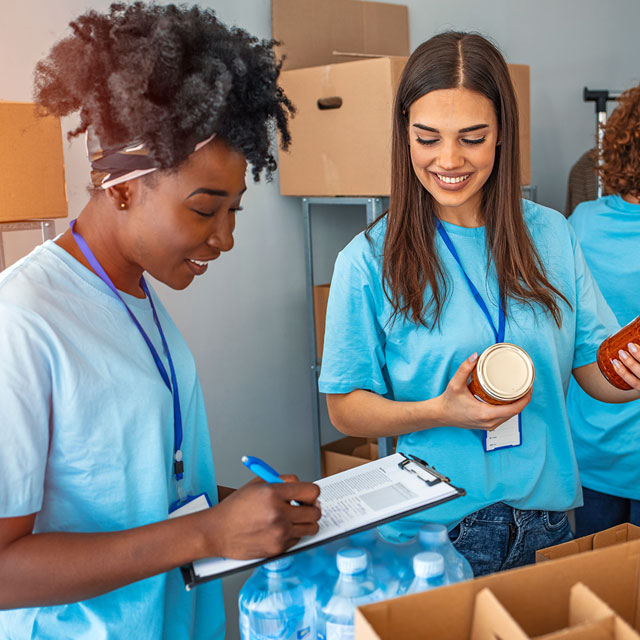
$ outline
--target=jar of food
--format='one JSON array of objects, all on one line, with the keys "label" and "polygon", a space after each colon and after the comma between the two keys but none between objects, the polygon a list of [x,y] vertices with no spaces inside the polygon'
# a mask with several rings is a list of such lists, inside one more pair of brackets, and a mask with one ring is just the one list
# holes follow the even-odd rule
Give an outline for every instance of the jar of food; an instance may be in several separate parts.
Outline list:
[{"label": "jar of food", "polygon": [[623,350],[628,352],[628,344],[632,343],[640,347],[640,316],[639,316],[626,325],[618,332],[606,339],[600,346],[597,353],[597,363],[604,377],[614,386],[623,390],[630,390],[632,387],[625,382],[616,372],[611,360],[615,358],[620,361],[619,350]]},{"label": "jar of food", "polygon": [[533,362],[525,350],[513,344],[504,342],[494,344],[486,349],[479,357],[472,373],[468,388],[477,399],[492,404],[500,405],[512,403],[521,398],[529,391],[533,384],[535,373]]}]

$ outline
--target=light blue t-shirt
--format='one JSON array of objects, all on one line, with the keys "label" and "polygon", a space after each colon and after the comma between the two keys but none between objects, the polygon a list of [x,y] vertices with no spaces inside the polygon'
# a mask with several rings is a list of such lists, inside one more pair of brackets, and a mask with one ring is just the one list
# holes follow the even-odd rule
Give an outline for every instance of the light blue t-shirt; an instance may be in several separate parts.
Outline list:
[{"label": "light blue t-shirt", "polygon": [[[563,322],[560,330],[550,315],[537,305],[532,308],[512,300],[508,303],[505,341],[524,347],[534,362],[536,375],[532,400],[522,413],[522,446],[488,452],[483,451],[483,431],[449,427],[434,428],[400,436],[398,450],[420,456],[467,491],[467,495],[387,526],[385,534],[394,537],[412,536],[424,521],[439,522],[451,527],[467,515],[501,500],[518,509],[565,510],[581,504],[581,491],[564,398],[573,368],[594,362],[599,343],[618,325],[589,273],[573,233],[563,216],[555,211],[524,201],[524,218],[551,282],[565,294],[572,308],[560,300]],[[436,246],[447,276],[448,296],[439,327],[432,331],[399,317],[390,323],[392,309],[381,286],[382,247],[386,228],[386,217],[371,230],[371,244],[361,233],[339,254],[333,275],[328,306],[320,387],[323,393],[345,393],[361,388],[400,401],[420,401],[440,396],[461,363],[475,351],[479,353],[495,342],[493,331],[473,297],[460,268],[437,234]],[[488,275],[484,228],[466,228],[443,222],[467,273],[488,305],[494,324],[498,327],[498,289],[493,266]]]},{"label": "light blue t-shirt", "polygon": [[[99,278],[50,240],[0,275],[0,470],[0,518],[37,513],[34,532],[92,532],[124,530],[167,519],[169,504],[176,500],[175,482],[171,474],[174,438],[172,397],[161,378],[147,346],[121,302]],[[224,614],[220,582],[212,582],[187,593],[178,568],[78,604],[0,611],[0,637],[10,639],[151,639],[224,638]],[[218,497],[204,403],[192,354],[158,297],[151,291],[176,369],[183,419],[186,490],[191,493],[206,491],[214,503]],[[168,366],[148,300],[122,294],[129,305]]]},{"label": "light blue t-shirt", "polygon": [[[585,487],[608,494],[633,499],[640,499],[640,401],[622,404],[606,404],[591,398],[572,379],[567,398],[567,404],[582,482]],[[637,294],[640,281],[640,205],[629,204],[619,196],[614,195],[579,204],[569,219],[583,250],[588,265],[604,296],[622,326],[640,315],[640,299]]]}]

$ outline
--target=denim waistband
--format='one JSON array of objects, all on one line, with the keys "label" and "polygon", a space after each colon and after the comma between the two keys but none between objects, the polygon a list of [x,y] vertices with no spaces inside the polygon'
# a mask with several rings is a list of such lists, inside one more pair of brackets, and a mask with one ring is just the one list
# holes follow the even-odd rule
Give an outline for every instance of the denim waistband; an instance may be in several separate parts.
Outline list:
[{"label": "denim waistband", "polygon": [[467,516],[468,522],[482,521],[489,522],[521,522],[532,518],[541,516],[543,512],[536,510],[521,510],[510,506],[502,502],[498,502],[482,509]]}]

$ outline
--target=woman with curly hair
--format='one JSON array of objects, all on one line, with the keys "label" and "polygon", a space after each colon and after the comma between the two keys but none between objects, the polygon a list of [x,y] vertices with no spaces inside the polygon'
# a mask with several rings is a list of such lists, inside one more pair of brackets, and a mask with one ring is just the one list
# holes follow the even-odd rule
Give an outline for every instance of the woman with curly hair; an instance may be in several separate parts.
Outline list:
[{"label": "woman with curly hair", "polygon": [[[37,249],[0,275],[0,404],[2,408],[0,462],[0,609],[0,635],[4,638],[224,638],[224,617],[220,583],[213,582],[187,593],[177,568],[201,557],[258,558],[277,554],[316,530],[320,512],[313,504],[319,489],[292,477],[278,486],[255,481],[234,492],[216,486],[204,403],[191,352],[143,274],[147,272],[173,289],[184,289],[232,244],[235,219],[244,190],[247,163],[252,164],[254,180],[276,169],[270,138],[277,127],[285,147],[289,141],[287,119],[292,107],[277,84],[279,70],[270,41],[259,41],[240,29],[226,29],[208,9],[114,3],[106,13],[88,12],[71,23],[72,34],[58,43],[36,69],[36,102],[47,112],[61,117],[79,111],[80,124],[69,136],[86,133],[94,186],[88,203],[65,233]],[[212,508],[172,519],[167,516],[201,493],[207,496]]]},{"label": "woman with curly hair", "polygon": [[[600,373],[596,361],[597,346],[619,326],[594,284],[571,228],[560,213],[521,199],[517,104],[507,65],[497,48],[480,35],[447,31],[420,45],[409,59],[399,83],[393,110],[391,199],[388,212],[341,251],[335,266],[328,306],[320,389],[326,393],[332,423],[347,435],[399,437],[397,450],[422,458],[466,489],[466,496],[385,526],[385,534],[401,541],[412,537],[426,520],[447,524],[453,541],[479,575],[532,562],[536,549],[564,541],[572,537],[565,511],[581,504],[580,485],[564,397],[572,373],[587,392],[605,402],[626,402],[640,397],[640,356],[627,355],[617,369],[634,388],[626,393],[611,386]],[[480,402],[466,386],[480,352],[500,341],[514,343],[530,354],[536,369],[534,389],[510,404],[494,405]]]},{"label": "woman with curly hair", "polygon": [[[601,177],[606,195],[600,199],[579,204],[569,219],[575,231],[590,269],[605,298],[622,326],[640,315],[640,301],[637,294],[637,284],[640,280],[640,85],[624,92],[606,125],[597,170]],[[590,397],[572,380],[567,397],[567,402],[584,495],[584,506],[576,511],[576,535],[583,536],[627,521],[640,526],[640,404],[610,405]]]}]

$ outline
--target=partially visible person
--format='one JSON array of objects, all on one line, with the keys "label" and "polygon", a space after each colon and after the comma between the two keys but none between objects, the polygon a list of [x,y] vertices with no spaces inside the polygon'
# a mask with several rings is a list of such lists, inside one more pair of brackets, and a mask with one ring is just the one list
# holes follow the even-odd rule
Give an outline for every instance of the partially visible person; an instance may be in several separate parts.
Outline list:
[{"label": "partially visible person", "polygon": [[[640,298],[637,285],[640,281],[640,85],[623,93],[605,128],[598,172],[602,178],[605,191],[610,194],[597,200],[580,204],[569,219],[575,231],[590,269],[600,289],[621,325],[627,324],[640,314]],[[567,402],[584,493],[584,506],[576,510],[576,535],[581,536],[625,522],[640,525],[640,403],[616,404],[603,403],[591,397],[572,379],[569,389]],[[629,345],[630,352],[640,345]]]},{"label": "partially visible person", "polygon": [[[279,554],[299,539],[318,530],[317,486],[290,478],[284,484],[249,483],[235,492],[217,486],[204,401],[192,354],[144,273],[179,291],[188,286],[234,245],[235,220],[245,188],[248,163],[255,179],[275,169],[271,134],[277,128],[286,147],[290,104],[277,83],[279,68],[271,42],[260,41],[238,28],[227,29],[209,9],[137,4],[113,4],[107,12],[88,11],[71,23],[72,33],[56,45],[36,69],[36,103],[57,117],[79,112],[79,125],[70,135],[86,133],[93,186],[89,199],[69,228],[0,274],[0,638],[47,639],[223,640],[225,633],[221,583],[216,580],[187,593],[179,568],[201,557],[259,558]],[[212,508],[169,519],[191,496],[208,495]],[[211,316],[197,318],[213,339],[218,338]],[[219,293],[210,298],[211,309],[227,304]]]}]

